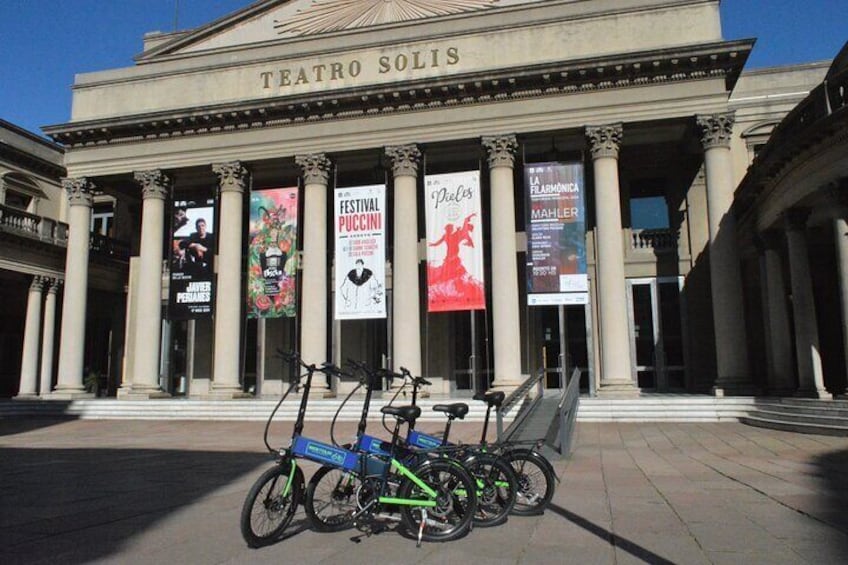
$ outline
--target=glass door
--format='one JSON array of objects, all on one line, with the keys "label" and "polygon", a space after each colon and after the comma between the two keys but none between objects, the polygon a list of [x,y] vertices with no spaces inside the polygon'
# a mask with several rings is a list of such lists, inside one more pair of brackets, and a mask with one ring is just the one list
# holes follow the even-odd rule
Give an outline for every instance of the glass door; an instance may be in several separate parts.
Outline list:
[{"label": "glass door", "polygon": [[631,343],[631,366],[637,386],[643,389],[660,391],[679,390],[685,388],[685,374],[684,327],[682,315],[681,293],[682,277],[659,277],[661,278],[627,279]]}]

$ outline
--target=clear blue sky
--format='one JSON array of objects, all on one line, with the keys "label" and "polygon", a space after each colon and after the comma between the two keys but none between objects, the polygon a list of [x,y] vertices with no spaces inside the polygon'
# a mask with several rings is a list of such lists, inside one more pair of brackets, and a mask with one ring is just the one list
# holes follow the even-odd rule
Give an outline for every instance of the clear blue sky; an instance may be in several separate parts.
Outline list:
[{"label": "clear blue sky", "polygon": [[[196,27],[251,4],[252,0],[0,0],[0,109],[1,118],[38,133],[41,126],[67,122],[70,116],[71,87],[75,73],[95,71],[132,65],[132,57],[140,51],[144,32],[174,30],[175,2],[179,2],[179,27],[183,29]],[[722,9],[724,39],[759,38],[746,69],[831,59],[848,38],[848,0],[723,0]]]}]

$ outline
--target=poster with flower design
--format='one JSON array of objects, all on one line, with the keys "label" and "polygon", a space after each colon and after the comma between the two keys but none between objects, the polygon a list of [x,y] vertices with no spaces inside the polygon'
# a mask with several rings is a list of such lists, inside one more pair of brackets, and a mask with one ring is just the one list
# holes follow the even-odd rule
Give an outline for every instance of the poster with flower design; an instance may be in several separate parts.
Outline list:
[{"label": "poster with flower design", "polygon": [[252,191],[250,200],[247,293],[247,314],[249,318],[267,318],[294,317],[296,313],[297,238],[298,200],[298,189],[294,187]]}]

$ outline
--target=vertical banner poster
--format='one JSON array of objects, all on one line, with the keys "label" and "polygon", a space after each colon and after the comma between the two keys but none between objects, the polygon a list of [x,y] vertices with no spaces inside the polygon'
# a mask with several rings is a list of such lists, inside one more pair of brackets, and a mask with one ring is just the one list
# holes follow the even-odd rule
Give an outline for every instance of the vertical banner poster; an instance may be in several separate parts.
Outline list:
[{"label": "vertical banner poster", "polygon": [[438,312],[485,309],[485,296],[481,218],[480,174],[477,170],[464,172],[426,176],[425,183],[427,243],[428,312]]},{"label": "vertical banner poster", "polygon": [[335,194],[335,320],[386,318],[386,308],[384,292],[385,272],[385,202],[386,190],[384,184],[336,189]]},{"label": "vertical banner poster", "polygon": [[294,317],[296,313],[296,302],[298,191],[296,187],[252,191],[250,198],[247,279],[247,314],[249,318],[267,318]]},{"label": "vertical banner poster", "polygon": [[169,287],[169,319],[176,320],[198,319],[211,316],[213,308],[214,290],[214,259],[216,252],[216,244],[214,230],[215,199],[195,200],[180,200],[174,202],[171,247],[170,282]]},{"label": "vertical banner poster", "polygon": [[527,201],[528,262],[527,267],[528,289],[528,305],[585,304],[588,300],[588,283],[585,246],[586,221],[585,216],[585,191],[583,165],[579,163],[539,163],[526,165],[524,170]]}]

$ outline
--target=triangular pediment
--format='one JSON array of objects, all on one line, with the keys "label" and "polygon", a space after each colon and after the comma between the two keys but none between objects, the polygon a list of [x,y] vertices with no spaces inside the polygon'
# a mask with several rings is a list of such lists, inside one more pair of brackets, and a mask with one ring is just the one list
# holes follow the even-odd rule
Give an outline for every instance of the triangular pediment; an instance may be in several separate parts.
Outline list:
[{"label": "triangular pediment", "polygon": [[263,0],[207,25],[155,46],[141,54],[137,60],[143,61],[165,54],[187,54],[205,52],[282,40],[289,40],[330,33],[358,30],[365,28],[477,12],[503,7],[540,2],[544,0]]}]

